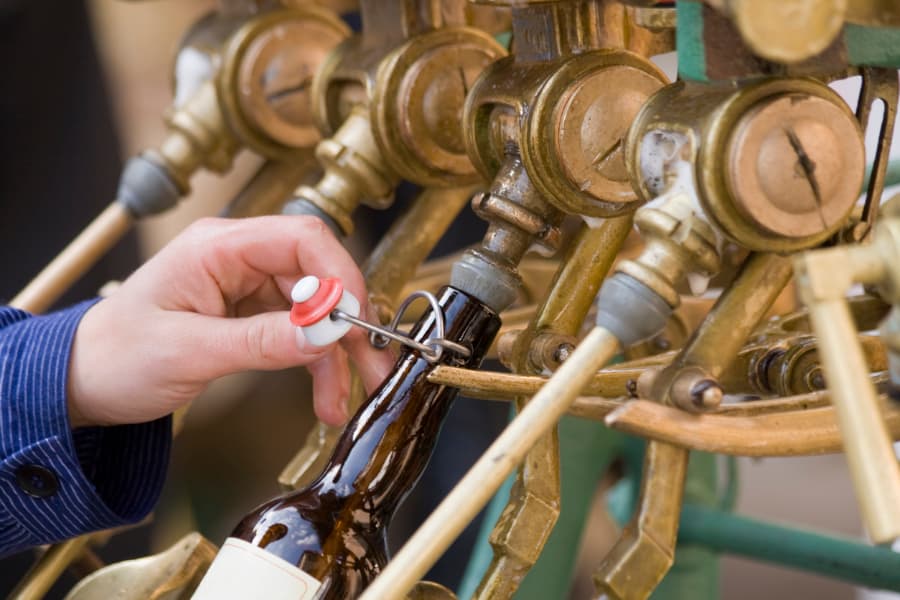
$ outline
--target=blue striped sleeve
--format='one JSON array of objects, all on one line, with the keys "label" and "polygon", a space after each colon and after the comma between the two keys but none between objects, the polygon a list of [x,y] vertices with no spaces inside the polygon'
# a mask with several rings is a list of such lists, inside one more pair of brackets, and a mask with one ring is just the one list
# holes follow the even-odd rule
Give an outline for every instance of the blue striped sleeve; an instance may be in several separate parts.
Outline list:
[{"label": "blue striped sleeve", "polygon": [[34,317],[22,311],[0,307],[0,556],[34,545],[56,541],[90,531],[137,522],[149,513],[158,498],[165,477],[171,442],[171,417],[144,424],[85,428],[71,431],[68,420],[66,391],[68,364],[75,331],[81,318],[94,302],[87,302],[50,315]]}]

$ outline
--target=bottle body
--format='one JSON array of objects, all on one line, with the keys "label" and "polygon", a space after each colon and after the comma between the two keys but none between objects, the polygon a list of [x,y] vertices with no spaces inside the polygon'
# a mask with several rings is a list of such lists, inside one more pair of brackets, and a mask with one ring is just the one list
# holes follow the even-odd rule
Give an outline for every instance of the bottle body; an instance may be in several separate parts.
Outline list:
[{"label": "bottle body", "polygon": [[[386,537],[390,517],[418,479],[428,462],[442,422],[458,390],[430,383],[427,378],[434,366],[414,350],[404,349],[391,374],[349,422],[323,472],[307,488],[263,504],[243,519],[232,534],[233,538],[272,555],[310,575],[322,584],[317,600],[356,598],[388,561]],[[471,355],[466,359],[446,351],[440,363],[477,368],[499,329],[499,319],[495,313],[473,298],[453,288],[444,288],[439,296],[439,303],[445,316],[445,338],[470,347]],[[436,335],[434,317],[429,311],[411,331],[416,340],[423,341]],[[206,578],[194,598],[201,599]]]}]

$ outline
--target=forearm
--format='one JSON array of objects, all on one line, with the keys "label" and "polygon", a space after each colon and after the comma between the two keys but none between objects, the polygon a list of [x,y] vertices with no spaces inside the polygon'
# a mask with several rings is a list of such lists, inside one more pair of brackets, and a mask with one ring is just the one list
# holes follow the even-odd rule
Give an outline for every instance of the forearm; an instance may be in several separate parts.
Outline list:
[{"label": "forearm", "polygon": [[6,554],[30,546],[66,538],[88,531],[136,522],[148,513],[156,501],[164,479],[171,440],[169,417],[143,424],[71,430],[67,408],[67,372],[74,333],[82,316],[91,304],[85,303],[67,310],[41,317],[34,317],[12,309],[0,308],[0,554]]}]

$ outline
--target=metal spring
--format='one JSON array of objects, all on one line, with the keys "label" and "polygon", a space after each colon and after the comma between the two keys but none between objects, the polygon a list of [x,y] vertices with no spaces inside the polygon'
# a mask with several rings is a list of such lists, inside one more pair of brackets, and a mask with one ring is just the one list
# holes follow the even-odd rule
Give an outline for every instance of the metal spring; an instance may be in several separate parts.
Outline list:
[{"label": "metal spring", "polygon": [[[333,310],[330,315],[332,319],[341,319],[370,332],[370,343],[377,348],[385,348],[392,340],[419,351],[425,360],[431,363],[437,363],[442,357],[445,350],[451,351],[464,357],[470,356],[470,350],[462,345],[445,338],[445,317],[436,297],[431,293],[424,291],[415,291],[402,302],[390,324],[387,328],[373,324],[348,314],[338,309]],[[418,298],[423,298],[428,301],[434,314],[436,335],[420,342],[412,338],[405,332],[399,331],[399,324],[408,307]]]}]

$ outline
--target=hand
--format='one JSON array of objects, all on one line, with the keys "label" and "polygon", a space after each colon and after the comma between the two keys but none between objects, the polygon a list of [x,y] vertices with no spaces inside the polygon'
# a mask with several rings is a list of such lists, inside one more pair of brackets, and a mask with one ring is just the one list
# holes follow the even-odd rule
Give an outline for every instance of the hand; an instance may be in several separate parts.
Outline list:
[{"label": "hand", "polygon": [[215,378],[245,370],[273,370],[305,364],[313,374],[314,411],[323,422],[336,425],[347,421],[349,390],[348,353],[369,392],[380,384],[394,362],[390,353],[370,347],[364,331],[353,327],[340,343],[321,348],[308,344],[289,320],[291,286],[304,274],[340,278],[346,288],[361,301],[362,315],[368,314],[363,276],[347,252],[318,218],[281,216],[234,220],[208,219],[197,221],[127,279],[113,295],[90,308],[77,329],[71,358],[68,387],[70,421],[73,427],[144,422],[166,415],[191,401]]}]

